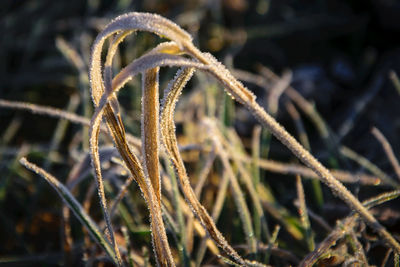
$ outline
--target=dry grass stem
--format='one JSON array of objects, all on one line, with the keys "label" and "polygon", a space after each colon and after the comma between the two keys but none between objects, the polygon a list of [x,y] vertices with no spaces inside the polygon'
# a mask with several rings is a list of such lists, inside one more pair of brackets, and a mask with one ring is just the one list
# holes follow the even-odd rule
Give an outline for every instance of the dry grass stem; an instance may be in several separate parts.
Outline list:
[{"label": "dry grass stem", "polygon": [[310,224],[310,223],[308,215],[308,210],[306,205],[305,198],[304,189],[302,183],[301,178],[298,174],[296,177],[296,183],[297,193],[298,197],[299,207],[298,211],[300,216],[300,220],[304,229],[309,250],[313,251],[315,247],[314,238]]},{"label": "dry grass stem", "polygon": [[399,180],[400,178],[400,165],[396,157],[390,144],[382,133],[375,127],[374,127],[371,132],[381,144],[387,156],[387,157],[392,165],[393,168]]},{"label": "dry grass stem", "polygon": [[292,75],[291,71],[286,71],[281,78],[277,81],[276,81],[274,85],[269,92],[268,101],[268,110],[273,117],[275,117],[278,111],[279,101],[280,97],[288,87],[291,83]]}]

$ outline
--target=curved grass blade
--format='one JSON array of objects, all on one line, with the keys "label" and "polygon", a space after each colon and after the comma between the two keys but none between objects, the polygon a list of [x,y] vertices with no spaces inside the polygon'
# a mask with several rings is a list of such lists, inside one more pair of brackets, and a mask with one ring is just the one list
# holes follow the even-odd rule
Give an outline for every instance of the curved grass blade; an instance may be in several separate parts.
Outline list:
[{"label": "curved grass blade", "polygon": [[165,97],[163,102],[163,106],[161,116],[161,134],[164,145],[174,165],[177,172],[181,187],[186,199],[191,205],[192,209],[215,242],[227,253],[239,263],[245,265],[245,262],[239,255],[226,241],[215,225],[212,219],[208,214],[205,208],[201,205],[193,191],[186,173],[185,167],[178,149],[175,133],[175,126],[173,118],[174,111],[177,100],[187,82],[193,74],[194,70],[193,68],[184,68],[179,71],[174,79],[169,86],[169,91],[165,93]]},{"label": "curved grass blade", "polygon": [[[100,127],[101,119],[104,113],[106,121],[115,144],[121,156],[132,175],[139,185],[149,206],[151,221],[152,237],[157,263],[161,266],[175,266],[168,243],[162,218],[161,209],[159,199],[155,194],[150,180],[144,173],[143,169],[138,159],[132,152],[126,141],[126,135],[119,111],[117,98],[112,89],[111,75],[112,76],[111,70],[112,58],[118,44],[127,35],[122,32],[111,45],[105,66],[104,81],[100,78],[100,85],[91,78],[91,86],[93,98],[96,109],[91,121],[90,133],[91,155],[100,197],[104,215],[107,222],[109,222],[108,215],[105,204],[104,190],[102,184],[102,179],[101,168],[99,163],[98,146],[98,134]],[[107,96],[109,101],[104,101],[96,102],[96,95],[103,95]],[[101,69],[91,69],[91,77],[95,77],[96,70],[101,72]],[[107,223],[108,228],[112,233],[111,223]]]},{"label": "curved grass blade", "polygon": [[158,77],[159,67],[147,70],[143,73],[142,92],[142,151],[145,174],[149,177],[159,203],[161,203],[161,189],[159,167],[159,90]]}]

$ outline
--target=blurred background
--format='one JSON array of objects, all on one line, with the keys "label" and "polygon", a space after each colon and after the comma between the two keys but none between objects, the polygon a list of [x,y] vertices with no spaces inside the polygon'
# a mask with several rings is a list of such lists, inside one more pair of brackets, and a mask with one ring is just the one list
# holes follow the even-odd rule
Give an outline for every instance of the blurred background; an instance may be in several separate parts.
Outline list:
[{"label": "blurred background", "polygon": [[[111,1],[90,0],[50,1],[15,1],[3,0],[0,7],[3,37],[0,41],[0,98],[26,101],[63,108],[67,105],[69,97],[77,91],[77,71],[60,50],[56,40],[60,36],[82,55],[86,69],[91,42],[98,31],[115,16],[131,11],[141,11],[158,13],[176,22],[192,34],[201,50],[211,52],[224,63],[229,56],[233,67],[257,73],[260,65],[267,66],[279,74],[286,69],[293,71],[292,84],[307,98],[314,100],[319,110],[336,132],[343,127],[343,121],[352,111],[355,100],[363,97],[369,92],[376,98],[360,115],[352,140],[364,144],[363,134],[374,124],[389,137],[393,145],[398,146],[398,110],[395,90],[388,79],[388,70],[399,70],[398,36],[400,29],[400,3],[393,0],[361,1],[288,1],[258,0],[206,1],[166,1],[162,0],[132,1],[127,0]],[[12,141],[15,145],[25,140],[46,141],[51,137],[52,131],[33,130],[50,128],[49,121],[27,116],[24,120]],[[1,110],[1,134],[15,114]],[[149,36],[142,42],[146,50],[154,40]],[[131,57],[127,61],[143,51],[126,51]],[[131,43],[122,48],[133,50],[138,48]],[[374,86],[376,76],[382,76],[383,81]],[[385,110],[380,109],[384,102]]]},{"label": "blurred background", "polygon": [[[200,50],[211,53],[229,68],[243,70],[263,76],[267,67],[279,76],[290,73],[290,83],[300,94],[313,103],[341,144],[347,145],[390,174],[394,173],[380,145],[369,131],[375,126],[382,131],[395,151],[400,152],[400,84],[396,74],[400,72],[400,2],[395,0],[308,0],[147,0],[143,1],[125,0],[108,1],[98,0],[0,0],[0,98],[60,108],[90,118],[92,109],[86,73],[90,56],[90,47],[96,35],[110,20],[118,15],[133,11],[157,13],[175,22],[190,33]],[[23,154],[63,180],[67,177],[75,149],[86,151],[88,144],[83,135],[76,136],[80,126],[72,125],[55,134],[55,129],[63,128],[58,120],[0,107],[0,236],[0,256],[25,255],[37,255],[60,250],[59,221],[59,198],[47,185],[37,186],[38,177],[31,176],[20,166],[17,159]],[[127,130],[136,136],[140,135],[140,79],[132,83],[118,95],[125,112],[130,114],[126,118]],[[115,64],[117,68],[124,66],[159,42],[158,38],[148,34],[137,33],[122,44]],[[329,161],[324,143],[309,121],[305,121],[313,153],[331,166],[364,170],[354,166]],[[256,121],[237,106],[238,118],[230,118],[232,125],[244,140],[251,137]],[[293,132],[294,127],[287,112],[280,109],[276,116],[283,125]],[[394,231],[399,231],[398,210],[385,217],[389,228]],[[251,83],[245,84],[257,94],[259,103],[266,107],[266,91]],[[288,151],[282,152],[282,147],[272,144],[271,150],[278,158],[288,159]],[[329,216],[329,204],[325,210],[328,222],[332,222],[349,211],[344,206],[344,212]],[[163,69],[161,83],[165,86],[174,73]],[[57,252],[46,258],[51,266],[51,257],[58,258]],[[361,197],[372,191],[366,190],[359,193]],[[353,192],[359,192],[358,187],[352,187]],[[282,197],[283,203],[289,200]],[[101,217],[98,211],[94,216]]]}]

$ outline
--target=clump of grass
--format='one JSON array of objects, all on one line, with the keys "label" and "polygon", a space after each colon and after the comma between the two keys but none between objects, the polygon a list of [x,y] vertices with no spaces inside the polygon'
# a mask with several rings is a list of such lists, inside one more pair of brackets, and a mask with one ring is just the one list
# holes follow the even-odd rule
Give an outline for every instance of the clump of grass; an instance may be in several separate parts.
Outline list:
[{"label": "clump of grass", "polygon": [[[388,195],[382,195],[368,202],[361,203],[334,175],[349,180],[353,178],[350,174],[337,172],[333,174],[326,168],[257,103],[255,95],[233,76],[230,71],[209,54],[202,52],[193,45],[191,36],[176,24],[160,16],[152,14],[132,12],[116,18],[100,32],[93,44],[89,72],[91,92],[95,110],[89,124],[90,153],[100,205],[102,210],[106,228],[105,238],[100,232],[95,224],[65,186],[43,170],[22,158],[21,163],[29,169],[43,176],[57,191],[116,265],[123,266],[126,258],[125,251],[121,251],[112,224],[112,216],[131,182],[136,181],[146,202],[151,222],[151,236],[156,262],[160,266],[175,266],[175,260],[167,235],[163,213],[174,234],[179,231],[168,211],[168,202],[163,201],[160,156],[162,152],[161,145],[165,148],[166,156],[174,166],[181,189],[187,204],[211,238],[230,258],[220,257],[224,262],[232,265],[263,266],[260,262],[241,256],[227,241],[217,227],[214,221],[219,216],[223,199],[229,184],[238,209],[247,243],[246,248],[251,254],[257,254],[261,247],[266,248],[266,263],[276,244],[279,228],[270,235],[263,208],[278,217],[282,216],[269,201],[271,200],[268,190],[257,181],[253,181],[243,163],[248,159],[227,154],[228,148],[224,147],[224,139],[215,122],[206,118],[202,121],[205,126],[204,134],[209,135],[215,152],[222,164],[224,173],[219,191],[216,198],[216,206],[211,217],[199,200],[201,188],[193,190],[178,144],[175,128],[174,117],[176,104],[183,89],[196,71],[203,71],[210,74],[219,81],[228,95],[248,109],[259,122],[310,169],[296,165],[278,165],[273,162],[257,159],[249,159],[253,164],[283,172],[300,174],[319,179],[323,182],[354,211],[354,215],[346,219],[343,223],[345,229],[349,229],[349,234],[361,260],[366,260],[352,229],[359,218],[376,231],[397,256],[400,251],[400,244],[373,216],[368,210],[371,206],[398,196],[398,192]],[[109,212],[100,156],[99,137],[100,131],[105,130],[102,124],[103,118],[116,148],[122,160],[121,164],[129,171],[129,178],[120,190]],[[130,140],[134,139],[126,133],[118,101],[117,94],[125,84],[138,74],[142,74],[142,123],[141,142],[136,141],[136,145],[141,147],[141,158],[131,146]],[[118,46],[130,34],[137,31],[147,31],[170,40],[161,44],[130,63],[118,73],[114,75],[112,65]],[[335,229],[327,239],[314,250],[314,238],[311,231],[301,180],[297,177],[297,185],[302,225],[306,233],[304,238],[308,243],[309,249],[314,251],[303,260],[301,266],[308,266],[321,258],[321,251],[326,251],[345,233]],[[270,97],[269,101],[273,114],[277,112],[279,96],[284,93],[310,116],[319,129],[323,138],[329,139],[328,129],[312,106],[289,85],[290,74],[280,80],[277,90]],[[164,99],[160,113],[159,92],[159,75],[160,67],[181,67],[164,93]],[[89,121],[64,112],[2,101],[0,105],[37,111],[50,115],[67,118],[76,122],[87,125]],[[252,197],[252,203],[257,214],[256,218],[262,219],[261,226],[255,225],[244,197],[243,191],[237,178],[237,173],[241,175],[241,180]],[[108,38],[110,42],[104,64],[102,60],[103,45]],[[204,253],[204,243],[196,261],[200,266]],[[266,247],[261,244],[261,229],[266,235]],[[294,117],[299,117],[293,107],[289,103],[288,108]],[[186,238],[176,239],[180,246],[186,246]],[[291,233],[300,239],[304,236],[292,228]],[[175,204],[180,202],[175,189]],[[304,145],[309,146],[304,135],[302,139]],[[254,233],[254,225],[257,229],[259,241]],[[277,77],[265,70],[273,80]],[[132,263],[134,257],[131,253],[128,257]],[[212,156],[208,167],[215,160]],[[392,162],[397,169],[398,163]],[[125,240],[130,238],[125,233]],[[378,139],[383,140],[377,132]],[[142,258],[137,262],[145,262]],[[365,181],[371,177],[365,176]]]}]

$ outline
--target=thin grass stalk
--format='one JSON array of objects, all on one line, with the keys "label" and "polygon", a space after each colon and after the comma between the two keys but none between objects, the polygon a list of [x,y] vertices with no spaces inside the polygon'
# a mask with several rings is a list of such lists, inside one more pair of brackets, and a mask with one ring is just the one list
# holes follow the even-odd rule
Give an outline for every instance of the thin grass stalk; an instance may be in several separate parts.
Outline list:
[{"label": "thin grass stalk", "polygon": [[[280,226],[278,225],[276,225],[273,231],[270,239],[268,245],[265,250],[264,262],[268,263],[269,262],[272,250],[275,245],[280,230]],[[262,246],[259,247],[262,248]]]},{"label": "thin grass stalk", "polygon": [[290,116],[294,122],[298,135],[300,142],[306,149],[311,151],[311,148],[309,140],[303,123],[301,119],[301,117],[294,105],[289,101],[287,101],[285,105],[288,112]]},{"label": "thin grass stalk", "polygon": [[384,257],[380,266],[381,267],[385,267],[387,262],[388,262],[389,258],[392,253],[393,250],[392,249],[388,249]]},{"label": "thin grass stalk", "polygon": [[399,95],[400,95],[400,80],[397,74],[394,70],[391,70],[389,73],[389,77],[393,84],[395,88]]},{"label": "thin grass stalk", "polygon": [[[258,125],[254,127],[252,137],[252,167],[251,165],[253,180],[253,184],[254,188],[258,188],[260,181],[260,170],[258,166],[259,165],[260,151],[260,140],[262,129],[263,128]],[[261,215],[254,206],[253,209],[253,218],[255,234],[257,239],[261,241]]]},{"label": "thin grass stalk", "polygon": [[[90,119],[56,108],[29,103],[28,102],[12,101],[0,99],[0,108],[16,109],[30,112],[34,114],[43,115],[59,119],[64,119],[69,121],[72,123],[82,125],[90,128]],[[141,147],[141,143],[139,139],[131,135],[127,134],[126,137],[130,144],[136,147]],[[100,127],[101,132],[108,132],[108,128],[102,125]]]},{"label": "thin grass stalk", "polygon": [[[89,93],[87,89],[88,83],[88,75],[86,65],[83,58],[75,48],[64,39],[61,37],[56,37],[56,45],[57,47],[68,61],[76,68],[79,74],[79,84],[80,94],[82,95],[82,99],[80,104],[83,106],[83,116],[86,117],[90,116],[90,106]],[[89,148],[89,134],[88,129],[84,128],[83,131],[83,136],[82,140],[85,151]]]},{"label": "thin grass stalk", "polygon": [[[97,155],[98,156],[92,159],[92,163],[95,168],[95,174],[98,193],[100,204],[107,227],[108,232],[107,233],[108,237],[112,244],[114,249],[116,258],[118,263],[118,266],[122,266],[122,259],[119,253],[119,249],[114,236],[114,232],[111,224],[111,220],[107,209],[106,196],[105,197],[104,186],[101,171],[99,156],[98,148],[98,144],[94,144],[98,139],[99,130],[94,133],[95,138],[90,138],[90,146],[93,155]],[[89,135],[92,136],[91,130]]]},{"label": "thin grass stalk", "polygon": [[[122,136],[123,135],[119,130],[119,125],[112,124],[112,131],[115,135],[114,141],[116,142],[116,146],[125,163],[141,189],[144,197],[149,206],[151,221],[152,234],[156,255],[156,259],[159,265],[164,266],[175,266],[170,250],[167,239],[161,213],[161,208],[150,181],[148,177],[146,177],[140,163],[134,154],[133,154],[125,140]],[[112,116],[106,118],[112,120],[116,117]],[[98,169],[101,166],[97,166]]]},{"label": "thin grass stalk", "polygon": [[400,179],[400,166],[399,162],[396,157],[390,144],[384,135],[375,127],[373,127],[371,131],[372,133],[381,144],[386,154],[386,155],[390,162],[396,174],[398,179]]},{"label": "thin grass stalk", "polygon": [[[311,151],[311,147],[309,142],[308,137],[306,132],[302,121],[300,115],[297,111],[294,105],[289,101],[287,101],[286,106],[286,108],[289,114],[292,118],[295,124],[295,126],[297,130],[300,142],[307,150]],[[319,180],[313,179],[312,181],[312,185],[315,199],[320,208],[322,208],[323,203],[324,203],[322,190],[321,185]]]},{"label": "thin grass stalk", "polygon": [[43,177],[55,190],[59,195],[64,202],[68,205],[82,224],[87,230],[91,236],[104,250],[108,255],[115,265],[119,265],[116,255],[114,250],[110,244],[102,235],[94,221],[91,219],[84,209],[69,191],[68,189],[53,176],[48,173],[44,170],[36,165],[28,161],[24,157],[20,159],[20,163],[28,169]]},{"label": "thin grass stalk", "polygon": [[110,215],[111,219],[114,215],[119,204],[122,200],[127,192],[128,192],[128,188],[134,180],[135,180],[133,176],[128,176],[128,177],[124,183],[121,187],[117,195],[111,204],[110,213]]},{"label": "thin grass stalk", "polygon": [[[314,179],[318,179],[318,175],[308,167],[299,164],[289,163],[283,163],[278,161],[261,159],[259,161],[259,167],[272,172],[281,174],[294,175],[300,175],[306,178]],[[345,183],[359,183],[363,185],[369,185],[373,186],[380,185],[391,185],[382,180],[378,177],[362,173],[353,173],[341,170],[330,169],[330,172],[342,182]],[[253,160],[247,156],[231,155],[230,154],[231,158],[239,160],[245,162],[250,162]]]},{"label": "thin grass stalk", "polygon": [[306,205],[305,198],[304,189],[302,183],[301,178],[298,174],[296,177],[296,183],[297,193],[298,197],[299,207],[298,211],[300,216],[300,220],[304,229],[305,233],[306,240],[308,247],[309,251],[313,251],[315,247],[314,239],[308,215],[308,210]]},{"label": "thin grass stalk", "polygon": [[340,153],[346,157],[356,162],[363,167],[369,171],[373,174],[377,176],[383,181],[387,184],[392,186],[396,188],[400,187],[399,183],[391,178],[382,170],[373,163],[366,158],[347,147],[341,145],[340,149]]},{"label": "thin grass stalk", "polygon": [[358,239],[354,230],[355,229],[351,229],[348,235],[349,242],[355,255],[355,257],[362,265],[363,266],[368,266],[368,263],[363,246]]}]

